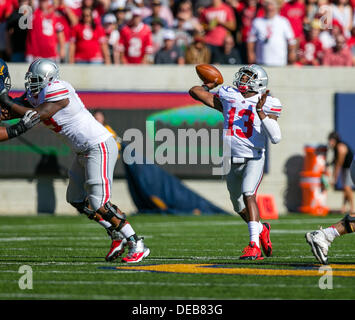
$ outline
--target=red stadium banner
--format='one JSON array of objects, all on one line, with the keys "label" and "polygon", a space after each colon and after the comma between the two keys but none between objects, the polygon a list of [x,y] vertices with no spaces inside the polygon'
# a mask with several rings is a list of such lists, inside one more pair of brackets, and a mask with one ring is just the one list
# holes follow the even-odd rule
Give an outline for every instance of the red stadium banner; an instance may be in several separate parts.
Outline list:
[{"label": "red stadium banner", "polygon": [[[183,106],[201,104],[190,97],[190,95],[186,92],[110,92],[106,91],[102,92],[88,91],[77,91],[85,106],[89,109],[150,109],[148,110],[157,109],[164,109],[175,108]],[[17,91],[11,91],[11,97],[19,97],[23,92]]]}]

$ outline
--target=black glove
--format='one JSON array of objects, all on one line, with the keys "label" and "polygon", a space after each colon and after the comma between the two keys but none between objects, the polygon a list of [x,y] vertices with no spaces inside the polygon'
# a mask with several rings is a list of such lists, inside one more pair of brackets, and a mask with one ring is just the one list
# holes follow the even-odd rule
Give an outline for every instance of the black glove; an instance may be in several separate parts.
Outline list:
[{"label": "black glove", "polygon": [[15,125],[11,126],[6,129],[7,130],[8,138],[10,139],[18,136],[22,134],[31,128],[39,122],[40,122],[40,115],[34,110],[28,110],[20,121]]},{"label": "black glove", "polygon": [[1,106],[9,110],[11,110],[11,108],[13,104],[12,98],[8,96],[8,92],[6,88],[4,88],[0,93],[0,102]]}]

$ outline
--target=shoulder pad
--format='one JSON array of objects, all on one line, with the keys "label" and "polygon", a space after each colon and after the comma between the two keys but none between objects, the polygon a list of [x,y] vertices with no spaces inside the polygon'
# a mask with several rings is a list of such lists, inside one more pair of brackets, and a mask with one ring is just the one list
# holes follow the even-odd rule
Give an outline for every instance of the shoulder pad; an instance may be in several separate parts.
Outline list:
[{"label": "shoulder pad", "polygon": [[45,102],[49,102],[58,101],[69,97],[69,91],[68,89],[63,82],[59,81],[55,81],[50,83],[45,87],[44,92],[44,100]]},{"label": "shoulder pad", "polygon": [[240,92],[235,88],[230,86],[222,86],[218,91],[218,96],[222,99],[226,99],[236,95],[236,94]]},{"label": "shoulder pad", "polygon": [[280,100],[274,97],[268,96],[266,101],[263,107],[263,111],[267,114],[269,114],[276,115],[278,118],[280,115],[282,110],[282,106]]}]

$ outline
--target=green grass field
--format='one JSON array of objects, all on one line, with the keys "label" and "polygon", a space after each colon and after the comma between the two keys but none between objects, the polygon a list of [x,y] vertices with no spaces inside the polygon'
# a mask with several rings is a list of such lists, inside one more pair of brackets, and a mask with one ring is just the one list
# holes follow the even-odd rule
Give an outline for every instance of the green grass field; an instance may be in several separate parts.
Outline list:
[{"label": "green grass field", "polygon": [[[271,239],[273,243],[273,256],[257,262],[238,260],[241,252],[248,242],[248,234],[247,227],[241,219],[233,216],[214,216],[206,217],[142,215],[133,216],[129,219],[139,235],[145,236],[145,244],[151,248],[151,255],[141,263],[127,266],[119,261],[108,263],[103,260],[110,246],[110,241],[102,227],[82,216],[73,217],[53,216],[23,217],[0,217],[0,299],[145,299],[161,300],[166,299],[355,299],[355,293],[355,241],[354,234],[338,238],[331,247],[329,260],[334,272],[332,283],[333,289],[319,289],[319,282],[322,275],[316,262],[304,237],[305,232],[315,229],[321,225],[325,227],[339,220],[340,215],[330,215],[324,218],[307,216],[300,214],[291,214],[278,220],[271,221]],[[33,271],[33,290],[21,290],[18,283],[21,276],[18,269],[23,265],[29,265]],[[170,272],[158,272],[162,264],[166,265]],[[192,266],[197,264],[207,264],[212,266]],[[334,274],[344,271],[345,275],[339,276]],[[143,266],[151,271],[138,270]],[[300,274],[287,275],[289,271]],[[183,272],[177,274],[174,268]],[[114,269],[123,266],[127,269]],[[311,271],[312,275],[303,275]]]}]

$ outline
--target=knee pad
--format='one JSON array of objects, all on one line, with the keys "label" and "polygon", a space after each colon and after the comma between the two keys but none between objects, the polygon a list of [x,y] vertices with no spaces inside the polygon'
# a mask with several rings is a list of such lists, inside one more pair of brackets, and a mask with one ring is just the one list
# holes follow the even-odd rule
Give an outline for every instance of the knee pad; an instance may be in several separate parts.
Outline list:
[{"label": "knee pad", "polygon": [[87,215],[88,218],[92,220],[93,218],[94,220],[95,212],[95,211],[90,209],[88,206],[88,202],[86,199],[86,201],[78,203],[70,203],[72,206],[76,208],[79,213]]},{"label": "knee pad", "polygon": [[354,232],[355,230],[355,229],[351,224],[351,223],[355,223],[355,217],[351,217],[348,213],[342,220],[343,221],[347,232],[350,233]]}]

